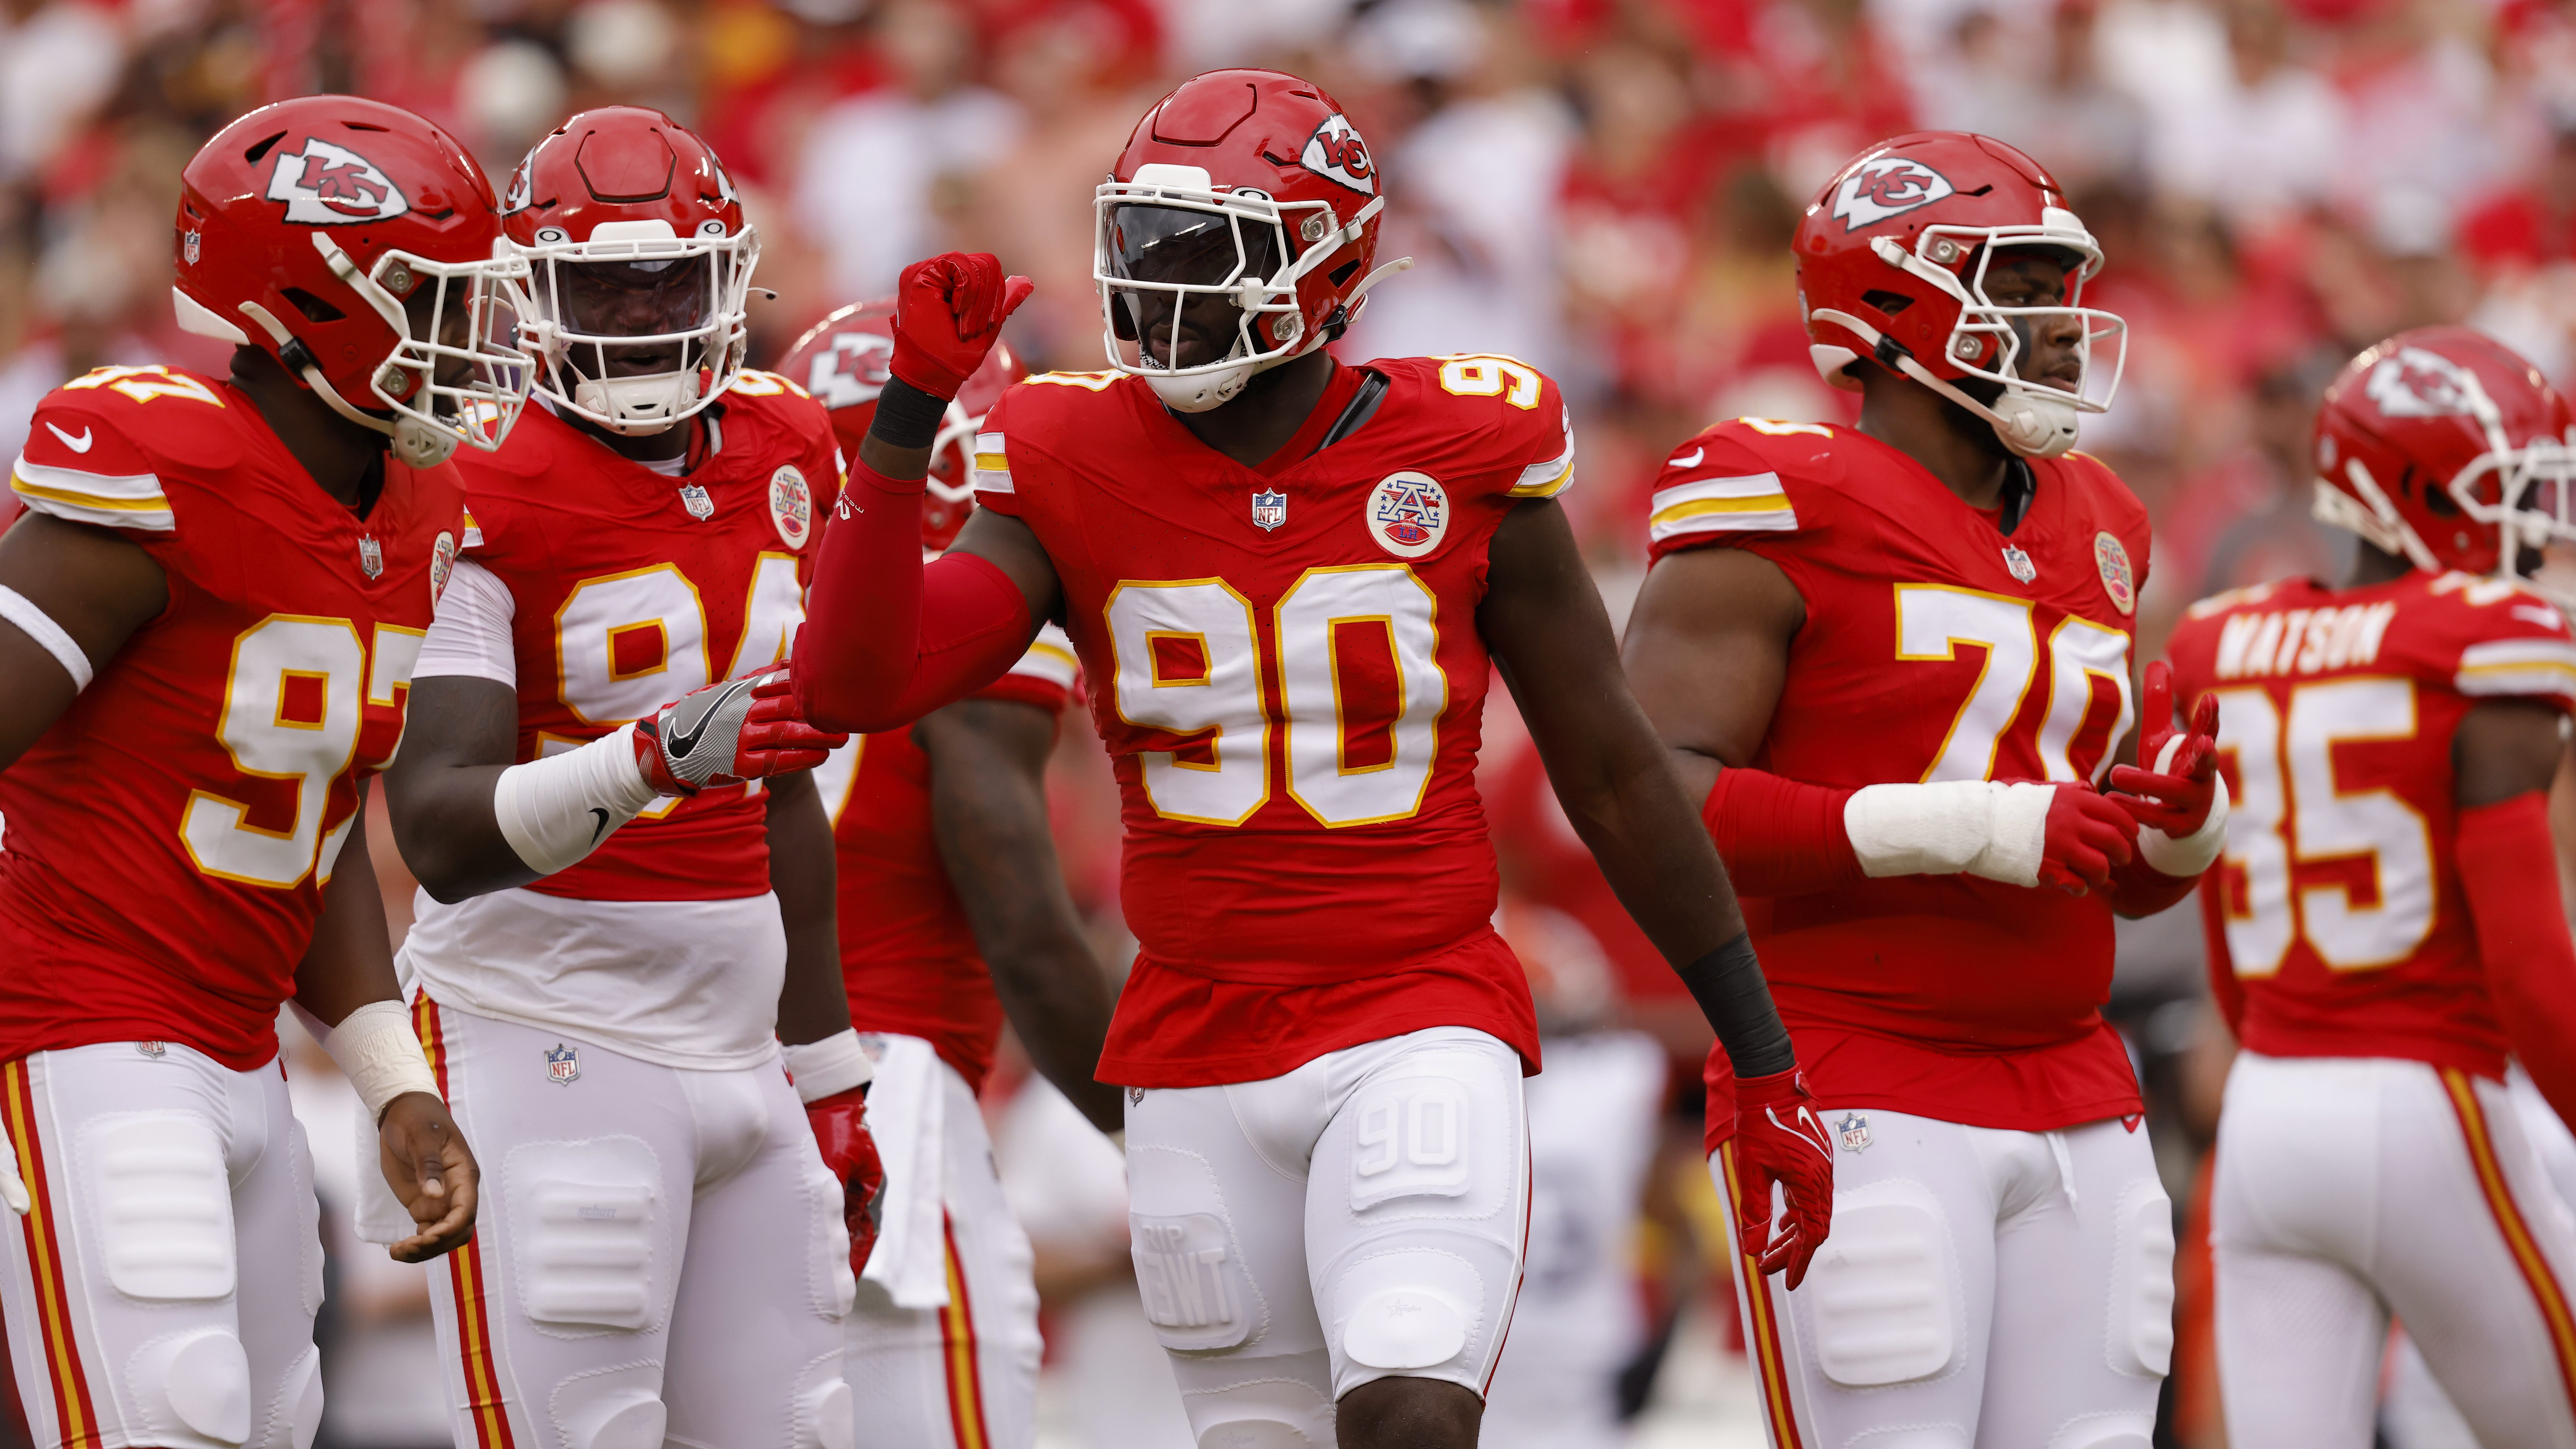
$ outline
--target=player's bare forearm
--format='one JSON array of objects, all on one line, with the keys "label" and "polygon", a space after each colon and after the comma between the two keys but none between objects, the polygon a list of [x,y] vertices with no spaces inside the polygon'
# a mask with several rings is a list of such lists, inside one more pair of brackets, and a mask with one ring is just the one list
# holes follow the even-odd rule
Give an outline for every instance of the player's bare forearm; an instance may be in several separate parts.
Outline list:
[{"label": "player's bare forearm", "polygon": [[1093,1079],[1112,1009],[1105,978],[1085,939],[1077,913],[1065,887],[1048,821],[1043,775],[1057,729],[1054,715],[1034,705],[1001,700],[967,700],[927,716],[914,732],[931,761],[933,830],[938,847],[1007,1014],[1039,1069],[1104,1133],[1124,1125],[1118,1089]]},{"label": "player's bare forearm", "polygon": [[369,850],[363,802],[357,816],[348,823],[342,849],[322,890],[322,903],[310,943],[296,970],[296,1002],[326,1026],[336,1026],[362,1004],[401,999],[390,946],[390,932]]},{"label": "player's bare forearm", "polygon": [[[140,547],[108,531],[29,512],[0,535],[0,586],[13,591],[69,638],[93,672],[111,660],[132,633],[160,613],[167,603],[167,584],[161,569]],[[16,761],[75,701],[79,686],[55,652],[19,625],[0,616],[0,771]]]},{"label": "player's bare forearm", "polygon": [[415,681],[410,688],[403,745],[385,776],[389,819],[403,859],[433,898],[449,904],[496,890],[523,885],[538,878],[501,832],[494,810],[495,788],[501,772],[512,764],[517,746],[518,717],[516,693],[498,681],[466,676],[435,676]]},{"label": "player's bare forearm", "polygon": [[768,779],[767,838],[772,889],[777,895],[787,943],[786,969],[778,1007],[777,1032],[781,1041],[792,1046],[817,1041],[847,1029],[850,1025],[838,943],[835,851],[830,821],[810,772],[797,772]]},{"label": "player's bare forearm", "polygon": [[1490,589],[1478,612],[1478,624],[1518,703],[1560,802],[1624,907],[1662,954],[1677,967],[1691,963],[1744,930],[1735,895],[1695,808],[1623,673],[1608,618],[1561,509],[1550,500],[1519,503],[1498,529],[1490,546]]},{"label": "player's bare forearm", "polygon": [[1673,554],[1654,566],[1639,593],[1621,646],[1626,673],[1638,705],[1671,751],[1686,799],[1705,799],[1721,768],[1747,765],[1760,747],[1785,682],[1791,642],[1805,618],[1804,601],[1783,572],[1768,560],[1742,549],[1714,547]]}]

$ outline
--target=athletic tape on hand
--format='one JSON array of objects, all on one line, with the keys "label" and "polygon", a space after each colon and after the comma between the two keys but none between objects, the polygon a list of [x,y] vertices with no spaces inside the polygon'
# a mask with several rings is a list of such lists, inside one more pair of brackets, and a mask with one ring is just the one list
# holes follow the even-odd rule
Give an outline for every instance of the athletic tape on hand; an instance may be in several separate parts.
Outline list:
[{"label": "athletic tape on hand", "polygon": [[636,759],[632,724],[580,748],[507,768],[496,781],[493,806],[497,827],[522,861],[543,876],[576,864],[656,798]]},{"label": "athletic tape on hand", "polygon": [[802,1102],[808,1104],[868,1084],[874,1076],[874,1062],[860,1042],[854,1029],[847,1029],[813,1042],[783,1046],[784,1063]]},{"label": "athletic tape on hand", "polygon": [[[2224,849],[2230,798],[2223,772],[2215,777],[2212,805],[2203,825],[2189,836],[2177,839],[2154,827],[2142,827],[2139,832],[2139,852],[2142,859],[2160,873],[2183,880],[2198,876],[2214,864]],[[2173,761],[2187,737],[2178,734],[2167,741],[2155,765],[2156,773],[2170,774]]]},{"label": "athletic tape on hand", "polygon": [[2045,845],[2047,813],[2054,786],[1986,781],[1951,781],[1915,785],[1876,784],[1857,791],[1845,805],[1844,826],[1865,874],[1873,878],[1915,874],[1969,874],[2017,885],[2036,886]]},{"label": "athletic tape on hand", "polygon": [[387,1105],[395,1098],[414,1091],[439,1096],[437,1081],[427,1062],[407,1008],[400,1001],[374,1001],[357,1007],[325,1036],[321,1043],[356,1089],[371,1122],[380,1119]]}]

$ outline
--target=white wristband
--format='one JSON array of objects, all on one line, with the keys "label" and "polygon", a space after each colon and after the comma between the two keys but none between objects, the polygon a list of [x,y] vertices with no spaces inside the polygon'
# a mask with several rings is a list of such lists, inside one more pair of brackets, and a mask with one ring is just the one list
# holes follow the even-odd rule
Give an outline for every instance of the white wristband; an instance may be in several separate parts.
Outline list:
[{"label": "white wristband", "polygon": [[1866,875],[1874,878],[1913,874],[1968,874],[2026,887],[2036,885],[2046,839],[2046,817],[2055,786],[1985,781],[1953,781],[1912,785],[1873,785],[1857,791],[1845,805],[1845,829]]},{"label": "white wristband", "polygon": [[625,824],[656,798],[635,757],[631,724],[579,748],[510,767],[497,780],[492,804],[498,829],[524,863],[542,875],[558,872],[582,860],[613,830]]},{"label": "white wristband", "polygon": [[872,1080],[874,1062],[860,1042],[855,1029],[846,1029],[814,1042],[784,1046],[785,1064],[801,1101],[808,1104],[864,1085]]},{"label": "white wristband", "polygon": [[14,625],[53,656],[74,682],[76,693],[84,691],[93,678],[93,669],[85,653],[65,630],[32,601],[13,589],[0,584],[0,618]]},{"label": "white wristband", "polygon": [[[2197,877],[2213,865],[2224,849],[2230,798],[2223,774],[2216,777],[2212,806],[2202,826],[2188,836],[2177,839],[2151,826],[2140,829],[2139,852],[2148,865],[2164,875],[2182,879]],[[2168,740],[2155,765],[2156,773],[2170,773],[2170,766],[2185,737],[2179,734]]]},{"label": "white wristband", "polygon": [[394,1098],[413,1092],[441,1095],[404,1004],[398,1001],[376,1001],[361,1005],[330,1030],[321,1043],[356,1090],[372,1122],[378,1119]]}]

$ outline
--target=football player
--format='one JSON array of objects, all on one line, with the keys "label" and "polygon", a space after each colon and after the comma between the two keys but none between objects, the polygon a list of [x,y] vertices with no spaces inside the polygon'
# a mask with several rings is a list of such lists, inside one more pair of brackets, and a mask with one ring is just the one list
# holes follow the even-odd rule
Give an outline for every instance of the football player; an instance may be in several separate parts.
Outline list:
[{"label": "football player", "polygon": [[1472,1445],[1485,1387],[1515,1304],[1529,1197],[1521,1076],[1540,1056],[1526,977],[1493,929],[1497,874],[1472,776],[1483,696],[1499,663],[1574,822],[1651,938],[1689,982],[1742,1073],[1748,1172],[1787,1186],[1787,1216],[1751,1236],[1765,1267],[1798,1276],[1824,1233],[1831,1161],[1718,862],[1619,672],[1605,613],[1557,503],[1575,462],[1561,394],[1539,371],[1507,357],[1408,358],[1345,367],[1324,349],[1393,264],[1372,267],[1384,197],[1369,147],[1329,95],[1294,75],[1235,69],[1192,78],[1147,112],[1097,195],[1096,261],[1112,368],[1032,377],[997,402],[974,446],[979,508],[950,552],[925,569],[915,535],[928,453],[946,406],[1028,287],[986,257],[951,254],[906,270],[887,385],[830,532],[793,675],[814,719],[883,730],[978,689],[1018,660],[1043,619],[1059,618],[1075,643],[1125,796],[1123,907],[1140,943],[1097,1074],[1125,1087],[1134,1253],[1144,1300],[1202,1443]]},{"label": "football player", "polygon": [[[1838,1150],[1835,1232],[1803,1287],[1742,1295],[1775,1444],[1840,1446],[1901,1431],[1928,1445],[2145,1447],[2170,1349],[2172,1234],[2124,1044],[2099,1014],[2111,981],[2114,913],[2145,914],[2176,903],[2217,853],[2225,816],[2205,723],[2185,737],[2150,703],[2140,754],[2159,769],[2111,776],[2136,796],[2095,793],[2132,729],[2133,613],[2150,543],[2146,510],[2104,464],[2071,449],[2080,416],[2109,400],[2118,319],[2080,304],[2102,254],[2046,172],[2021,152],[1983,136],[1927,131],[1875,144],[1840,170],[1807,208],[1793,242],[1815,363],[1828,382],[1862,393],[1858,427],[1737,419],[1708,428],[1672,453],[1653,496],[1651,568],[1625,640],[1629,672],[1729,862]],[[1726,1145],[1729,1064],[1709,1060],[1711,1171],[1739,1208],[1748,1186]]]},{"label": "football player", "polygon": [[[1035,1439],[1035,1386],[1042,1352],[1031,1246],[1003,1194],[979,1101],[1006,1014],[1038,1067],[1105,1132],[1120,1127],[1119,1093],[1093,1078],[1110,1012],[1106,984],[1063,882],[1049,829],[1043,773],[1077,674],[1071,643],[1051,624],[998,681],[908,727],[854,738],[815,771],[838,845],[839,941],[852,1022],[876,1057],[867,1117],[887,1156],[877,1249],[864,1267],[848,1335],[856,1416],[887,1443],[1028,1449]],[[844,453],[855,453],[869,430],[893,345],[891,301],[843,307],[802,337],[778,368],[828,406]],[[969,449],[992,401],[1027,372],[998,344],[949,405],[930,460],[920,543],[928,556],[948,547],[974,508]]]},{"label": "football player", "polygon": [[2569,1306],[2576,1242],[2502,1079],[2510,1051],[2563,1119],[2576,1120],[2576,953],[2560,910],[2545,803],[2576,694],[2576,645],[2559,610],[2516,579],[2546,537],[2571,537],[2571,410],[2526,360],[2480,333],[2446,326],[2400,333],[2352,359],[2325,394],[2314,432],[2317,517],[2358,533],[2363,545],[2341,585],[2297,578],[2223,594],[2194,605],[2168,644],[2182,697],[2216,700],[2234,797],[2223,864],[2203,898],[2215,994],[2242,1044],[2225,1088],[2211,1213],[2223,1406],[2234,1443],[2371,1444],[2380,1361],[2393,1312],[2484,1446],[2576,1446],[2576,1323]]},{"label": "football player", "polygon": [[817,1154],[818,1135],[850,1167],[866,1070],[838,988],[830,830],[807,770],[838,742],[787,718],[780,661],[799,622],[816,492],[837,483],[836,451],[824,411],[781,378],[741,369],[755,241],[720,160],[695,136],[655,110],[617,106],[578,114],[535,145],[511,181],[502,219],[513,253],[532,265],[528,338],[541,398],[507,448],[467,471],[465,552],[421,653],[413,738],[387,783],[392,824],[427,894],[403,954],[420,987],[419,1022],[459,1116],[499,1165],[483,1234],[439,1285],[432,1301],[461,1444],[605,1446],[679,1443],[845,1449],[851,1441],[841,1324],[852,1293],[850,1224],[864,1198]]},{"label": "football player", "polygon": [[312,1330],[324,1283],[311,1157],[278,1064],[277,1011],[292,999],[352,1081],[376,1125],[383,1179],[402,1206],[385,1238],[397,1260],[422,1262],[468,1241],[479,1176],[401,1005],[361,809],[368,781],[396,751],[415,659],[465,526],[452,449],[499,444],[526,397],[526,368],[506,329],[516,264],[492,260],[501,225],[490,183],[460,144],[418,115],[364,99],[311,96],[255,110],[216,133],[180,175],[174,303],[185,329],[235,345],[229,378],[153,366],[100,368],[45,397],[10,482],[26,511],[0,540],[0,962],[1,1274],[14,1376],[37,1444],[305,1446],[317,1431],[323,1394]]}]

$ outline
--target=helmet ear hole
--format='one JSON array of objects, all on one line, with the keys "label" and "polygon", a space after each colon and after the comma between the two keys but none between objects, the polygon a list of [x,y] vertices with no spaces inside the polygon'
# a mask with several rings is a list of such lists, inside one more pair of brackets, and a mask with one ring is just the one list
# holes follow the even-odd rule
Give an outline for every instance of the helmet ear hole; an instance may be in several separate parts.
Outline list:
[{"label": "helmet ear hole", "polygon": [[1327,275],[1331,285],[1337,288],[1346,285],[1350,278],[1359,269],[1360,263],[1356,258],[1330,270]]},{"label": "helmet ear hole", "polygon": [[287,300],[309,321],[316,323],[326,323],[345,320],[346,313],[326,300],[302,288],[289,287],[282,289],[280,294]]},{"label": "helmet ear hole", "polygon": [[1863,292],[1861,301],[1891,318],[1900,314],[1913,304],[1914,299],[1906,295],[1882,289],[1874,289]]}]

